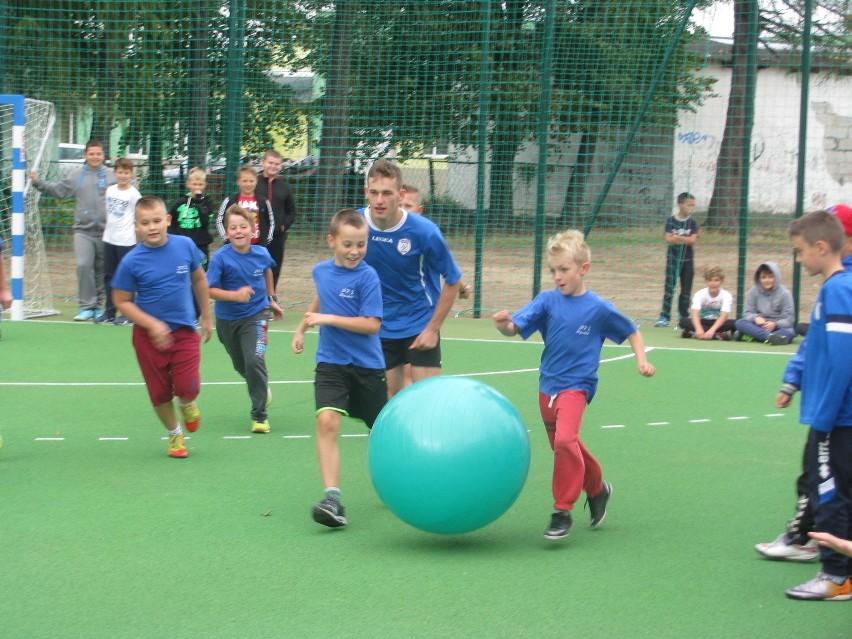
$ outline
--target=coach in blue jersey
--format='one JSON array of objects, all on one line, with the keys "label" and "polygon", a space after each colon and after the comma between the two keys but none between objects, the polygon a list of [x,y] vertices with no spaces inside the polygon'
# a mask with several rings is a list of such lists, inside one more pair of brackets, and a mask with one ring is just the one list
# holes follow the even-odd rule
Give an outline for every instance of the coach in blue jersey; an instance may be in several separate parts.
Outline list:
[{"label": "coach in blue jersey", "polygon": [[[391,398],[405,386],[403,371],[406,363],[411,363],[413,381],[439,375],[441,366],[440,329],[458,294],[462,275],[438,227],[426,218],[403,210],[399,205],[402,193],[402,176],[399,167],[383,159],[375,162],[368,172],[365,192],[369,205],[364,211],[369,227],[369,240],[365,261],[377,271],[382,285],[384,317],[379,334],[382,341],[387,375],[388,393]],[[436,300],[426,284],[436,272],[445,280],[439,296]]]}]

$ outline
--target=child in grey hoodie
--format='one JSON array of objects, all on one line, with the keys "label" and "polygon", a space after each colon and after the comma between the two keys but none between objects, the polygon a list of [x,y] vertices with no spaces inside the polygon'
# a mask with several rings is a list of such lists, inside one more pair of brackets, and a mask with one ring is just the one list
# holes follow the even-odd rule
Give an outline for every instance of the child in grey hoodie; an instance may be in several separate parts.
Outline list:
[{"label": "child in grey hoodie", "polygon": [[790,291],[781,284],[781,275],[778,265],[774,262],[769,261],[761,264],[757,269],[754,276],[755,284],[747,293],[743,315],[735,324],[739,339],[746,341],[757,341],[775,345],[789,344],[795,336],[794,321],[795,317],[793,297]]}]

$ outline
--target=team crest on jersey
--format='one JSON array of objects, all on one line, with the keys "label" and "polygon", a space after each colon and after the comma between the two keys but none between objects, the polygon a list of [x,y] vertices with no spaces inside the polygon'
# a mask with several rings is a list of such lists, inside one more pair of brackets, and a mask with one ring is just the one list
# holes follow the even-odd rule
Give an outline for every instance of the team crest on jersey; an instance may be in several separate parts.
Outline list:
[{"label": "team crest on jersey", "polygon": [[397,249],[400,254],[405,255],[411,250],[411,240],[408,238],[401,238],[397,244]]}]

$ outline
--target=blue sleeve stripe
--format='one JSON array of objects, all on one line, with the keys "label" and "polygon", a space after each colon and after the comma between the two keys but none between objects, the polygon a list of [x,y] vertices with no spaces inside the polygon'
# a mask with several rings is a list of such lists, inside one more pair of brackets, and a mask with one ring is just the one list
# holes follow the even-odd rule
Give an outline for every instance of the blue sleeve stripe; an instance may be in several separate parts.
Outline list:
[{"label": "blue sleeve stripe", "polygon": [[838,314],[828,314],[826,317],[826,321],[830,323],[852,323],[852,315]]}]

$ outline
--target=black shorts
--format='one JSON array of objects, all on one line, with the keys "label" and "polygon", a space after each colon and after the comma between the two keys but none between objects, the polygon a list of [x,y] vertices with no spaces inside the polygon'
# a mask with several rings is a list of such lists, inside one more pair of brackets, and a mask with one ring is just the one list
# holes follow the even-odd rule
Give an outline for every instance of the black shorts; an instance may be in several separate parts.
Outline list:
[{"label": "black shorts", "polygon": [[335,410],[356,419],[362,419],[370,429],[381,410],[387,402],[387,385],[384,370],[364,368],[351,365],[343,365],[324,363],[318,363],[315,372],[315,399],[317,412],[324,410]]},{"label": "black shorts", "polygon": [[397,339],[381,339],[387,370],[393,369],[407,363],[413,366],[424,367],[441,368],[441,358],[440,335],[439,340],[435,348],[423,351],[409,348],[417,336]]}]

